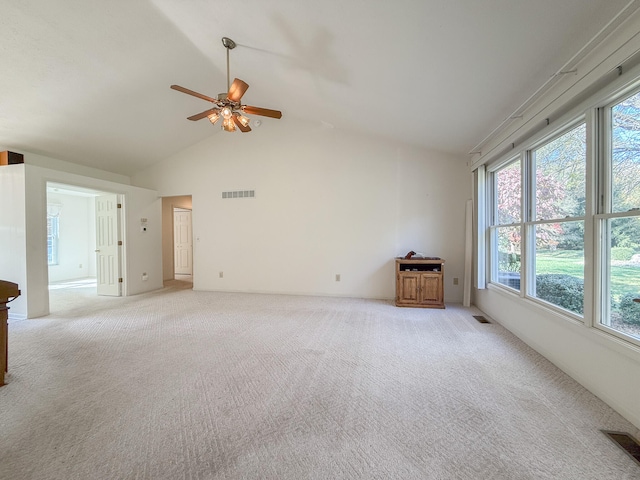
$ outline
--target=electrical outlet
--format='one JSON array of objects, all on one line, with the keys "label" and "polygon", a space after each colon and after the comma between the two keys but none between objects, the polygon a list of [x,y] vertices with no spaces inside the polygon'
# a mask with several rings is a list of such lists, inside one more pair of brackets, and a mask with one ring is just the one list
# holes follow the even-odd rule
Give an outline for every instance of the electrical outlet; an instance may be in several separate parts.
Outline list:
[{"label": "electrical outlet", "polygon": [[219,274],[219,278],[223,278],[224,273],[222,272],[224,271],[220,271]]},{"label": "electrical outlet", "polygon": [[142,274],[142,281],[146,281],[148,280],[148,276],[146,272]]},{"label": "electrical outlet", "polygon": [[453,280],[453,285],[458,285],[459,283],[459,279],[458,277],[454,277]]},{"label": "electrical outlet", "polygon": [[335,277],[335,281],[337,282],[341,281],[341,274],[336,274]]}]

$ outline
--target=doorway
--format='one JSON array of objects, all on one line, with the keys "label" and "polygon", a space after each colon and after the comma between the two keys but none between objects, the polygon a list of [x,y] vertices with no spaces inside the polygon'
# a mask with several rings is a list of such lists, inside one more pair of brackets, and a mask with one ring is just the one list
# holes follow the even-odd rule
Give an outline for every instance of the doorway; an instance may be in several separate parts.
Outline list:
[{"label": "doorway", "polygon": [[165,285],[177,286],[183,288],[192,288],[194,277],[194,259],[192,225],[192,195],[179,196],[163,197],[162,202],[162,239],[163,261],[163,278]]},{"label": "doorway", "polygon": [[[118,246],[120,223],[119,213],[109,212],[110,219],[96,212],[96,206],[106,200],[119,206],[118,195],[89,188],[52,182],[47,182],[46,188],[47,208],[47,256],[50,311],[62,309],[66,303],[64,292],[70,291],[76,296],[81,292],[86,295],[95,297],[98,295],[121,296],[120,250]],[[108,237],[99,232],[106,230],[97,228],[100,223],[109,231],[109,241],[116,244],[116,253],[110,252],[97,245]],[[97,252],[104,249],[104,254]]]}]

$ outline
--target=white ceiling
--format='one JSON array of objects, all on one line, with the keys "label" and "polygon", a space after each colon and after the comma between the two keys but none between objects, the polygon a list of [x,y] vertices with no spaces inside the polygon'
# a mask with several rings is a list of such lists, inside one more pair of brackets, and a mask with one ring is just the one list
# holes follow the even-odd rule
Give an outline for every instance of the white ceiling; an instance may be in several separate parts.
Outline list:
[{"label": "white ceiling", "polygon": [[226,90],[226,53],[220,38],[227,35],[239,45],[231,54],[231,77],[239,77],[251,85],[242,102],[283,111],[283,120],[265,119],[261,128],[268,129],[270,122],[309,121],[339,129],[350,129],[440,151],[465,155],[526,100],[631,2],[624,0],[327,0],[315,2],[296,0],[63,0],[0,0],[0,32],[0,148],[38,153],[128,176],[210,135],[227,135],[205,120],[190,122],[185,118],[208,108],[208,102],[168,89],[175,83],[211,96]]}]

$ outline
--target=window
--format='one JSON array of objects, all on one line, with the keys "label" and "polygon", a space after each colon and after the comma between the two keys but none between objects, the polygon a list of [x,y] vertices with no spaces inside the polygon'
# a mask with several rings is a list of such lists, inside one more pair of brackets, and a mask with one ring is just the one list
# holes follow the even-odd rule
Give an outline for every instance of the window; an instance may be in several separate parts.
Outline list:
[{"label": "window", "polygon": [[554,129],[549,128],[523,143],[521,149],[487,167],[485,196],[487,200],[489,282],[498,288],[505,289],[553,309],[571,319],[582,321],[586,327],[595,327],[640,346],[640,214],[640,77],[634,89],[615,94],[612,90],[599,92],[584,109]]},{"label": "window", "polygon": [[[490,237],[492,282],[517,290],[523,290],[528,295],[581,316],[584,310],[584,239],[586,188],[586,124],[582,123],[558,133],[555,137],[523,153],[526,159],[522,170],[522,160],[518,158],[493,171],[491,176],[493,189],[491,233]],[[524,272],[528,272],[525,290],[522,280]],[[528,253],[523,256],[523,249]]]},{"label": "window", "polygon": [[640,340],[640,303],[635,303],[634,299],[640,298],[640,91],[603,109],[604,118],[602,135],[607,141],[608,146],[601,171],[602,184],[601,188],[603,201],[600,207],[599,223],[602,240],[601,251],[603,274],[601,280],[602,301],[599,325]]},{"label": "window", "polygon": [[47,214],[47,247],[48,265],[58,265],[58,255],[59,233],[59,216],[55,215]]},{"label": "window", "polygon": [[582,316],[584,309],[584,232],[586,192],[586,125],[582,123],[557,137],[530,151],[530,174],[535,194],[530,200],[532,207],[531,220],[527,224],[527,230],[530,236],[531,253],[527,258],[532,275],[527,294]]},{"label": "window", "polygon": [[522,191],[521,162],[515,159],[492,174],[494,198],[492,211],[491,240],[491,256],[493,260],[490,280],[520,291],[521,262],[521,245]]}]

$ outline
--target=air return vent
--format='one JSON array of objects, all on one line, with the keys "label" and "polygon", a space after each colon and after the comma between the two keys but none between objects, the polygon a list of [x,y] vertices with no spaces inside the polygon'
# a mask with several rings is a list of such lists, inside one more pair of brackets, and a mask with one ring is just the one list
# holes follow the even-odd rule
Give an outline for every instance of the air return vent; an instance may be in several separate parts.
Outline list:
[{"label": "air return vent", "polygon": [[640,444],[633,437],[626,433],[622,432],[600,430],[608,437],[617,445],[639,465],[640,465]]},{"label": "air return vent", "polygon": [[474,318],[480,323],[490,323],[489,320],[485,317],[481,315],[474,315],[473,318]]},{"label": "air return vent", "polygon": [[224,199],[241,198],[255,198],[255,190],[244,190],[240,191],[230,191],[222,192],[222,198]]}]

